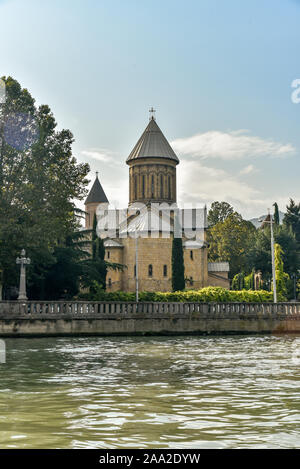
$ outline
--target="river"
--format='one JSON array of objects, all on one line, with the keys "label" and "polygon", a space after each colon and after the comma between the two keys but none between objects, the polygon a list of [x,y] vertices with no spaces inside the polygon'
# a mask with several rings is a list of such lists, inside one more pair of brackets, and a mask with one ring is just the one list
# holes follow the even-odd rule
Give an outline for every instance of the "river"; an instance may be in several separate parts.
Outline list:
[{"label": "river", "polygon": [[300,387],[299,380],[300,358],[300,337],[278,336],[166,337],[90,338],[58,338],[6,339],[6,363],[0,364],[0,448],[295,448],[300,446]]}]

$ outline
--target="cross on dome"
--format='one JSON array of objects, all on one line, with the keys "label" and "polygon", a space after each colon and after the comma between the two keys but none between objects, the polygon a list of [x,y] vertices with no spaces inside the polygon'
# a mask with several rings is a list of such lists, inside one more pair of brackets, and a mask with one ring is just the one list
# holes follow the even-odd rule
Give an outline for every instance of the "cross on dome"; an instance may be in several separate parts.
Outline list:
[{"label": "cross on dome", "polygon": [[156,111],[152,106],[149,110],[150,115],[150,119],[148,120],[155,120],[155,115]]}]

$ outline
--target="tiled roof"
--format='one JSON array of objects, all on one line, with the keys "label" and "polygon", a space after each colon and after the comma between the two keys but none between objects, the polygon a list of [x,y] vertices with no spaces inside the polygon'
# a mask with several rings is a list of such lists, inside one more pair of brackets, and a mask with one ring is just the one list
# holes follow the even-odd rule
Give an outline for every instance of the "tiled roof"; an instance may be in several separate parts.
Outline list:
[{"label": "tiled roof", "polygon": [[208,272],[229,272],[229,263],[227,262],[214,262],[212,263],[208,263]]},{"label": "tiled roof", "polygon": [[96,178],[92,187],[85,202],[85,206],[86,205],[90,203],[108,203],[108,200],[98,178],[98,175],[96,175]]},{"label": "tiled roof", "polygon": [[138,158],[146,158],[150,157],[170,159],[174,161],[178,164],[179,160],[178,158],[153,117],[152,117],[150,121],[142,135],[133,149],[130,154],[126,161],[127,163]]}]

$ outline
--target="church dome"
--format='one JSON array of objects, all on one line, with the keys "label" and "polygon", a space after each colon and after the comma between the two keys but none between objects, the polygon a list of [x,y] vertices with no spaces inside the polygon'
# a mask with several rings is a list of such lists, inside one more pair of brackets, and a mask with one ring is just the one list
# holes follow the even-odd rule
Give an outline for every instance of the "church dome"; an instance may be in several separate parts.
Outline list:
[{"label": "church dome", "polygon": [[138,159],[149,158],[157,158],[168,159],[174,161],[178,164],[179,160],[177,156],[173,150],[157,124],[153,116],[152,116],[146,128],[125,162],[128,164]]}]

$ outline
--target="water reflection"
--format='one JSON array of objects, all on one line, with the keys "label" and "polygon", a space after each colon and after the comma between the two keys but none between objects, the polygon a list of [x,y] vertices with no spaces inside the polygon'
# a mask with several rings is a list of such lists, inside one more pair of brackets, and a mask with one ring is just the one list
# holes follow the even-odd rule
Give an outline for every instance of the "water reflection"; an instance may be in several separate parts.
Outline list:
[{"label": "water reflection", "polygon": [[299,364],[291,358],[298,339],[290,336],[241,337],[109,338],[7,339],[7,363],[0,366],[0,448],[124,448],[128,447],[153,448],[219,448],[246,447],[293,448],[299,446],[300,401],[299,388]]}]

